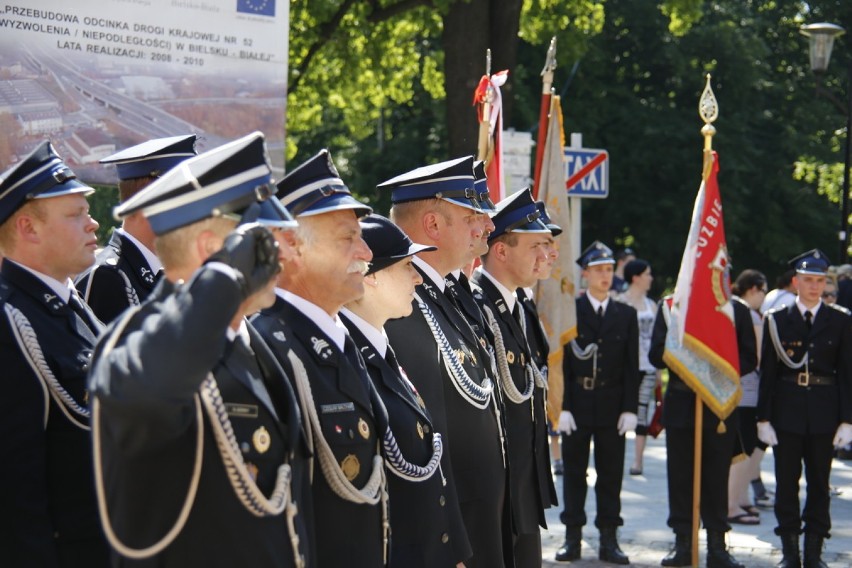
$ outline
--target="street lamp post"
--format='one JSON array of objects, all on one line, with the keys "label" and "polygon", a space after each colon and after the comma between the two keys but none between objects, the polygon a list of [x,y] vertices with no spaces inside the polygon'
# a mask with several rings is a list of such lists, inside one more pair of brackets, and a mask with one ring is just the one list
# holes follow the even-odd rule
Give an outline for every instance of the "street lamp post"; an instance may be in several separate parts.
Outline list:
[{"label": "street lamp post", "polygon": [[848,67],[845,104],[832,93],[823,87],[821,83],[822,74],[826,71],[830,60],[834,39],[845,33],[844,28],[835,24],[827,23],[816,23],[802,26],[799,32],[809,38],[810,68],[817,76],[817,93],[825,97],[833,103],[846,118],[846,133],[843,182],[841,201],[841,218],[838,236],[840,247],[840,255],[839,262],[845,264],[848,259],[848,225],[850,181],[850,135],[852,131],[852,61]]}]

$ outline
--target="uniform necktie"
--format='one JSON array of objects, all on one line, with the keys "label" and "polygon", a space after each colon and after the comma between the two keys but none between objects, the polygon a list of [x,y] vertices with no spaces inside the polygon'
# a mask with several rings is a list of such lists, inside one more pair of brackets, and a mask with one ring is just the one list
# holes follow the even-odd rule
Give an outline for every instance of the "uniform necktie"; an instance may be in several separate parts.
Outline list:
[{"label": "uniform necktie", "polygon": [[406,391],[411,397],[411,399],[418,403],[421,407],[425,407],[425,404],[414,386],[408,378],[404,370],[400,365],[390,345],[388,343],[385,359],[389,366],[393,369]]},{"label": "uniform necktie", "polygon": [[807,310],[804,314],[805,318],[805,322],[808,330],[810,331],[812,327],[813,319],[813,315],[811,311]]},{"label": "uniform necktie", "polygon": [[67,304],[91,331],[97,332],[99,326],[94,325],[93,321],[79,297],[73,292],[69,296]]},{"label": "uniform necktie", "polygon": [[445,285],[444,293],[452,305],[460,315],[462,314],[459,300],[457,291],[453,282],[449,279],[445,279],[446,287]]},{"label": "uniform necktie", "polygon": [[522,324],[521,316],[522,318],[520,307],[520,301],[518,300],[517,299],[513,308],[512,313],[516,321],[520,324]]},{"label": "uniform necktie", "polygon": [[357,346],[348,334],[345,335],[344,348],[344,354],[347,359],[356,369],[364,368],[363,364],[358,354]]},{"label": "uniform necktie", "polygon": [[599,306],[596,313],[597,313],[598,322],[600,323],[602,321],[604,312],[603,309],[602,305],[600,306]]},{"label": "uniform necktie", "polygon": [[369,380],[368,373],[361,357],[357,346],[350,335],[346,334],[344,344],[344,355],[351,364],[361,379],[363,385],[369,390],[368,384]]},{"label": "uniform necktie", "polygon": [[399,363],[391,346],[388,343],[385,358],[386,362],[390,365],[392,369],[397,370],[401,370],[401,367]]}]

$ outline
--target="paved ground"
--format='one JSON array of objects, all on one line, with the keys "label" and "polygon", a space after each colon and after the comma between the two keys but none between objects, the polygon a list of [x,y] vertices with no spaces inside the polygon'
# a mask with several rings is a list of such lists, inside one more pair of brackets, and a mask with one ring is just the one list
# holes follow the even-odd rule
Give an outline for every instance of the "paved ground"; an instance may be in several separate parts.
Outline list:
[{"label": "paved ground", "polygon": [[[664,432],[657,440],[650,439],[644,458],[644,475],[631,477],[626,471],[622,495],[622,515],[626,522],[619,532],[620,547],[630,558],[634,567],[656,567],[668,552],[673,541],[673,534],[666,524],[667,514],[667,500]],[[834,460],[831,484],[841,493],[832,498],[832,538],[826,542],[823,558],[831,568],[852,568],[852,461]],[[761,512],[761,524],[753,526],[735,525],[727,536],[731,553],[748,568],[771,568],[780,561],[780,543],[774,534],[775,518],[771,509]],[[576,567],[613,566],[597,560],[598,533],[593,524],[595,505],[593,486],[595,478],[594,468],[590,466],[589,479],[590,488],[587,500],[586,509],[590,522],[584,530],[582,560],[568,564],[553,561],[554,555],[564,538],[564,527],[559,521],[559,508],[547,510],[548,530],[542,530],[543,567],[568,566]],[[769,489],[774,488],[774,461],[770,450],[762,462],[762,478]],[[626,469],[632,462],[634,442],[630,433],[627,445]],[[700,563],[704,565],[705,535],[702,529]],[[556,476],[557,490],[561,500],[561,476]]]}]

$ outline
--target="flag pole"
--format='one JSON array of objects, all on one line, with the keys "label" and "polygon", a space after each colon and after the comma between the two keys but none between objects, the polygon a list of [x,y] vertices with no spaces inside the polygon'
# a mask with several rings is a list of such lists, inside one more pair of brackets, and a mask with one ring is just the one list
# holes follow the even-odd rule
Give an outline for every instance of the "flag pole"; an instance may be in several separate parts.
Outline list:
[{"label": "flag pole", "polygon": [[533,191],[533,198],[538,199],[540,184],[540,178],[549,122],[549,114],[551,106],[552,88],[553,78],[556,65],[556,36],[553,36],[548,49],[545,62],[544,67],[541,73],[542,79],[542,87],[539,124],[536,151],[536,155],[534,164]]},{"label": "flag pole", "polygon": [[480,82],[480,86],[485,82],[485,91],[481,99],[480,114],[480,124],[478,140],[478,159],[486,162],[486,166],[490,160],[489,151],[490,127],[491,107],[494,95],[493,88],[490,82],[491,72],[491,51],[490,48],[486,50],[486,72]]},{"label": "flag pole", "polygon": [[[692,526],[692,566],[698,567],[698,534],[700,522],[701,469],[702,459],[703,431],[703,405],[701,397],[696,392],[695,399],[694,463]],[[706,184],[711,172],[713,162],[712,145],[712,137],[717,131],[712,124],[718,117],[718,104],[713,93],[710,83],[711,77],[709,72],[706,76],[706,84],[699,101],[698,109],[700,116],[704,122],[701,132],[704,138],[702,178]]]}]

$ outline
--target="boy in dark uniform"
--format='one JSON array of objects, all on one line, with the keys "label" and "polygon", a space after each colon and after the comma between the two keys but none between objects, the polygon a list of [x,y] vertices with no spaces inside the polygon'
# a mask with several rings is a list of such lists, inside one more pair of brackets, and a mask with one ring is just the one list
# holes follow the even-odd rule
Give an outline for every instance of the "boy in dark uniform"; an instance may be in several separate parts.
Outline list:
[{"label": "boy in dark uniform", "polygon": [[0,251],[4,257],[0,274],[0,359],[3,389],[0,398],[0,451],[4,457],[0,473],[0,563],[11,566],[107,566],[109,552],[98,522],[90,453],[88,395],[85,382],[93,347],[102,327],[92,312],[79,300],[70,278],[93,263],[98,223],[91,218],[86,197],[95,190],[79,182],[47,141],[0,177]]},{"label": "boy in dark uniform", "polygon": [[[92,367],[94,457],[103,524],[122,566],[313,566],[306,453],[296,399],[281,368],[246,316],[274,301],[273,287],[281,255],[269,230],[257,223],[236,225],[242,214],[247,222],[258,216],[258,200],[272,192],[263,134],[255,133],[187,161],[181,171],[168,174],[117,209],[118,216],[140,211],[147,216],[157,237],[156,247],[165,268],[165,277],[145,303],[124,313],[100,339]],[[281,217],[276,222],[295,225],[291,218]]]},{"label": "boy in dark uniform", "polygon": [[635,310],[626,304],[610,301],[609,292],[612,283],[614,260],[610,248],[596,240],[582,254],[577,262],[588,285],[587,293],[576,300],[577,337],[564,348],[563,368],[565,387],[558,428],[563,433],[562,448],[564,467],[563,496],[565,508],[560,518],[566,526],[566,541],[556,554],[557,561],[580,559],[582,530],[587,521],[584,509],[587,491],[587,472],[591,442],[593,437],[595,450],[597,513],[595,524],[600,532],[599,558],[603,561],[619,564],[629,564],[629,560],[619,547],[616,534],[617,527],[622,525],[620,493],[622,486],[626,433],[635,429],[637,423],[638,389],[638,324]]},{"label": "boy in dark uniform", "polygon": [[525,189],[498,203],[498,212],[493,219],[495,228],[491,235],[488,252],[483,258],[483,266],[473,274],[474,296],[480,305],[495,338],[498,383],[504,401],[514,533],[514,555],[516,566],[533,568],[541,565],[541,542],[539,526],[546,527],[543,511],[551,505],[550,485],[546,482],[550,477],[550,461],[546,443],[547,431],[544,409],[546,382],[535,362],[527,340],[524,310],[516,294],[515,289],[531,286],[537,281],[539,272],[547,261],[546,239],[551,231],[538,219],[539,215],[529,190]]},{"label": "boy in dark uniform", "polygon": [[[852,317],[846,308],[821,302],[829,262],[824,253],[815,248],[789,261],[796,272],[794,280],[798,293],[793,304],[770,310],[765,316],[761,363],[762,369],[758,406],[758,434],[761,441],[774,447],[776,483],[775,513],[778,524],[775,530],[782,542],[782,568],[797,568],[803,564],[799,556],[799,534],[804,531],[804,567],[821,568],[826,566],[821,557],[823,540],[828,538],[831,526],[829,482],[833,450],[852,442]],[[804,510],[799,507],[799,484],[803,462],[807,484],[807,494]]]},{"label": "boy in dark uniform", "polygon": [[[101,321],[109,323],[128,307],[138,305],[145,300],[154,288],[162,268],[162,264],[154,252],[154,236],[146,217],[138,211],[125,217],[120,228],[115,229],[103,250],[97,255],[95,265],[77,277],[75,283],[79,292]],[[115,164],[119,180],[120,204],[125,202],[178,164],[196,155],[194,147],[195,134],[153,140],[129,148],[100,160],[101,164]]]}]

